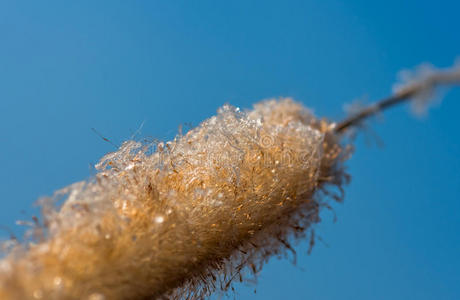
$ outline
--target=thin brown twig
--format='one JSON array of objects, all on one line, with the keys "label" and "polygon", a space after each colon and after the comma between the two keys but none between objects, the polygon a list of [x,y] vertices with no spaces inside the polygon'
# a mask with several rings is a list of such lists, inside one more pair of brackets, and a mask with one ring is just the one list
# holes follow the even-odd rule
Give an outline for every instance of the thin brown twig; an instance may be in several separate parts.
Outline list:
[{"label": "thin brown twig", "polygon": [[334,129],[336,133],[342,133],[347,129],[356,125],[360,123],[364,120],[390,107],[406,101],[410,100],[414,93],[413,91],[402,94],[399,94],[388,97],[378,101],[364,108],[358,113],[347,118],[339,122]]},{"label": "thin brown twig", "polygon": [[433,91],[438,85],[460,85],[460,78],[457,70],[452,71],[447,71],[434,73],[424,79],[410,85],[391,96],[380,100],[364,108],[356,114],[353,115],[339,122],[334,129],[335,133],[343,133],[348,129],[357,125],[363,121],[386,109],[401,103],[411,100],[420,93],[427,90]]}]

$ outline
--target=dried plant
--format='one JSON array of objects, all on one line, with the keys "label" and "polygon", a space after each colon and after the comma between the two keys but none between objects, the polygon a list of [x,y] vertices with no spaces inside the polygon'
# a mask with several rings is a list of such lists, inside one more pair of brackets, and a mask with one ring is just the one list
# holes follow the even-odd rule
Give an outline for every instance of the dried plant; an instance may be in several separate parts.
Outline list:
[{"label": "dried plant", "polygon": [[[343,165],[351,153],[351,146],[343,139],[343,133],[370,116],[394,104],[413,98],[417,105],[423,104],[437,85],[459,83],[459,66],[445,71],[423,69],[396,90],[393,96],[364,109],[339,124],[314,117],[308,109],[290,99],[269,100],[256,104],[252,110],[243,111],[227,105],[221,108],[218,113],[197,127],[167,143],[146,143],[127,141],[116,152],[107,154],[97,165],[98,172],[92,179],[74,184],[57,192],[54,196],[42,201],[43,220],[34,227],[34,241],[26,244],[9,243],[9,252],[0,262],[0,299],[202,299],[217,290],[226,291],[234,281],[256,274],[270,257],[295,251],[292,244],[303,238],[309,238],[311,247],[315,240],[314,225],[318,223],[321,209],[330,207],[330,201],[342,201],[342,185],[349,180]],[[64,203],[59,207],[54,203],[62,199]]]}]

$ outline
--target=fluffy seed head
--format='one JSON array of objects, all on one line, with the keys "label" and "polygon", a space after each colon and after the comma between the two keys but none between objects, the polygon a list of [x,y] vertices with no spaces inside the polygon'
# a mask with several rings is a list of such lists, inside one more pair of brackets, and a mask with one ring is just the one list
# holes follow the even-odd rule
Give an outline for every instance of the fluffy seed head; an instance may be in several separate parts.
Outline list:
[{"label": "fluffy seed head", "polygon": [[36,241],[26,246],[16,246],[0,263],[0,299],[93,299],[199,298],[217,290],[227,290],[233,280],[244,280],[241,276],[257,272],[269,257],[293,250],[291,242],[308,234],[313,244],[312,225],[318,222],[320,209],[328,206],[321,192],[329,193],[335,190],[329,186],[341,187],[346,177],[341,165],[348,151],[341,146],[327,121],[317,119],[304,107],[289,99],[266,101],[256,104],[253,110],[243,111],[227,105],[196,128],[164,144],[142,143],[134,141],[126,141],[118,151],[106,155],[96,167],[99,171],[92,179],[74,184],[57,192],[53,200],[64,198],[63,205],[59,209],[49,200],[43,202],[43,225],[35,228]]}]

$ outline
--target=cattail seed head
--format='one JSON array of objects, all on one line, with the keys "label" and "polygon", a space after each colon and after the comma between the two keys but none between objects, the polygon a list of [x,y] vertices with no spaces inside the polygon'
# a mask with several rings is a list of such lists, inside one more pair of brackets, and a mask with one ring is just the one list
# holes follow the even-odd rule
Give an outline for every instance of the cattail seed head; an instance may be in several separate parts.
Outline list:
[{"label": "cattail seed head", "polygon": [[57,210],[51,200],[43,201],[43,226],[36,228],[37,240],[26,247],[17,246],[0,263],[0,299],[122,299],[201,298],[216,290],[227,290],[231,283],[249,272],[256,273],[271,256],[293,250],[290,243],[312,231],[312,225],[320,221],[319,214],[322,207],[327,207],[327,197],[322,197],[321,192],[332,195],[338,201],[340,196],[333,193],[347,179],[342,164],[349,153],[348,147],[344,147],[332,130],[333,124],[316,118],[303,106],[289,99],[266,101],[256,104],[253,110],[243,111],[227,105],[218,110],[218,114],[210,118],[197,127],[167,143],[149,144],[132,141],[125,142],[118,151],[105,155],[96,167],[99,171],[92,179],[74,184],[56,193],[53,199],[65,198],[63,205]]}]

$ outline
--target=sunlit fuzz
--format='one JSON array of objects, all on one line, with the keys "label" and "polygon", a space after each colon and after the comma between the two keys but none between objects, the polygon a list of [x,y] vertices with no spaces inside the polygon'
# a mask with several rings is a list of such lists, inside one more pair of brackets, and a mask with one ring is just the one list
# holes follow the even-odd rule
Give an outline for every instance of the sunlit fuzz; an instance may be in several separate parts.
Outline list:
[{"label": "sunlit fuzz", "polygon": [[411,106],[413,112],[418,115],[423,115],[433,103],[435,101],[440,101],[437,94],[439,85],[458,85],[460,82],[460,61],[458,58],[452,67],[441,69],[435,67],[431,64],[425,63],[418,66],[413,70],[403,70],[398,73],[399,81],[394,85],[393,90],[395,95],[407,93],[413,91],[414,93],[412,97]]},{"label": "sunlit fuzz", "polygon": [[[116,152],[106,155],[97,165],[98,173],[87,181],[77,183],[57,192],[53,198],[43,201],[43,225],[35,228],[35,242],[25,246],[16,246],[0,263],[0,299],[93,299],[199,298],[217,290],[228,290],[233,280],[241,280],[258,272],[264,263],[272,256],[294,251],[290,243],[308,235],[314,244],[313,225],[320,221],[319,214],[322,208],[329,207],[328,201],[341,199],[341,186],[347,178],[342,166],[350,150],[340,144],[338,138],[333,132],[333,124],[316,118],[303,106],[289,99],[267,100],[256,104],[252,110],[244,111],[227,105],[197,127],[165,144],[146,143],[127,141]],[[54,202],[63,198],[64,202],[58,209]]]}]

